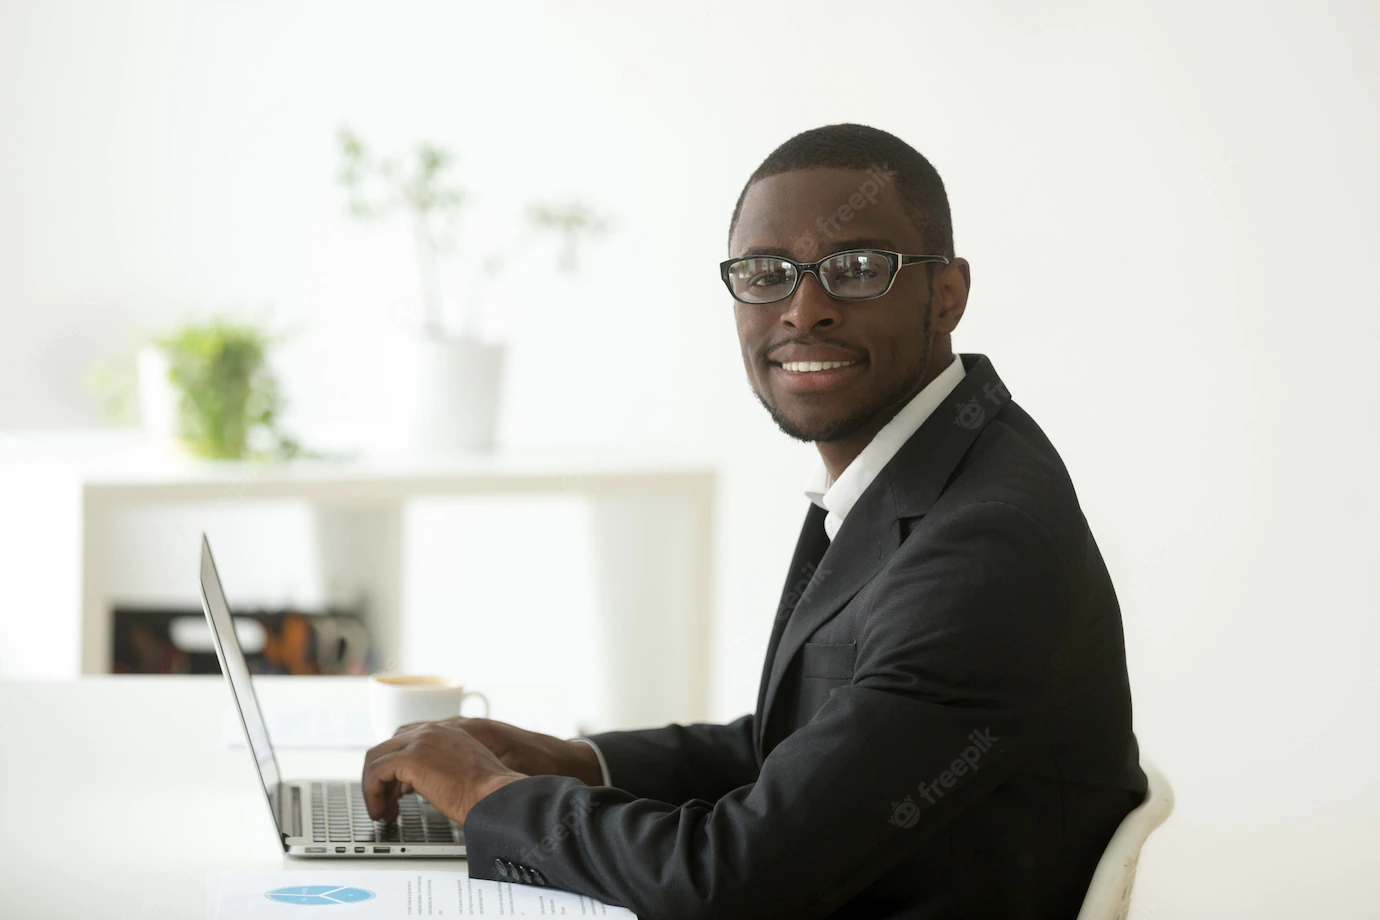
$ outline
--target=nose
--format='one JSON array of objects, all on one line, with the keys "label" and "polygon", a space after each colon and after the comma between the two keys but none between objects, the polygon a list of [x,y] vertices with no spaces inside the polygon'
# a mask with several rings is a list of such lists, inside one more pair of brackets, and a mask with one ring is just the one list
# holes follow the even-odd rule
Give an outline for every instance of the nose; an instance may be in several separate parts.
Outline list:
[{"label": "nose", "polygon": [[817,277],[812,273],[807,273],[801,280],[792,296],[786,302],[787,306],[781,317],[781,324],[790,329],[807,332],[817,327],[828,327],[836,324],[842,319],[838,301],[824,290]]}]

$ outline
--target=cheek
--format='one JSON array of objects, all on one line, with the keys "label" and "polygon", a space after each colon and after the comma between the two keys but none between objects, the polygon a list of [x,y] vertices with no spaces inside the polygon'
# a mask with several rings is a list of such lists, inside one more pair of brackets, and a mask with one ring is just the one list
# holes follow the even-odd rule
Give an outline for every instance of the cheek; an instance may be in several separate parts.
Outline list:
[{"label": "cheek", "polygon": [[925,358],[927,346],[923,315],[917,310],[908,315],[897,317],[883,327],[876,327],[868,330],[869,354],[873,362],[874,370],[884,377],[907,377],[914,374]]},{"label": "cheek", "polygon": [[747,306],[734,301],[734,322],[740,337],[751,334],[755,328],[761,325],[762,317],[761,313],[747,309]]},{"label": "cheek", "polygon": [[771,324],[769,319],[760,314],[755,315],[740,308],[735,311],[735,323],[741,350],[745,363],[750,366],[755,363],[762,348],[766,343]]}]

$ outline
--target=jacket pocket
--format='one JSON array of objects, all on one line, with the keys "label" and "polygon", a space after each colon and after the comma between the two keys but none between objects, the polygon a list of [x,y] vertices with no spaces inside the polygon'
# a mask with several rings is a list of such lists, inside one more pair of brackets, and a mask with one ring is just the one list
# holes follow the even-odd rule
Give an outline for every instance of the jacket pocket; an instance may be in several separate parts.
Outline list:
[{"label": "jacket pocket", "polygon": [[840,644],[806,642],[802,648],[802,677],[844,681],[851,680],[854,670],[856,643]]}]

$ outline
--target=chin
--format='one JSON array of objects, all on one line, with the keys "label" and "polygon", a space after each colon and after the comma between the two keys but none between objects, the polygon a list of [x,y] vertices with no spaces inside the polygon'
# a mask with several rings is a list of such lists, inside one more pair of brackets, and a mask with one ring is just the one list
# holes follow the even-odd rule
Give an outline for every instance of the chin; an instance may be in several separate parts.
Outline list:
[{"label": "chin", "polygon": [[875,414],[871,409],[851,414],[823,416],[810,413],[785,413],[774,409],[771,414],[780,429],[789,436],[797,440],[813,443],[826,443],[847,438],[866,425]]}]

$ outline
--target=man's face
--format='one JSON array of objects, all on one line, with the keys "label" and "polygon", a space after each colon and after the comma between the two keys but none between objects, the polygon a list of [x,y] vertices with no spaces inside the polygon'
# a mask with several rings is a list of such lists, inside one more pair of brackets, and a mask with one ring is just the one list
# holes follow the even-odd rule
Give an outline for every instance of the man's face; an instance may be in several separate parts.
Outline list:
[{"label": "man's face", "polygon": [[[885,296],[861,301],[836,300],[823,290],[814,275],[804,274],[791,298],[771,304],[734,303],[741,349],[748,377],[757,396],[786,435],[814,443],[844,439],[877,421],[884,412],[888,418],[921,386],[930,356],[930,293],[927,268],[943,268],[942,264],[924,263],[902,268]],[[755,182],[747,191],[730,243],[729,258],[756,254],[784,256],[809,263],[845,249],[872,248],[918,254],[926,252],[921,236],[906,216],[889,176],[848,169],[820,168],[784,173]],[[782,365],[797,362],[854,362],[832,370],[788,370]]]}]

